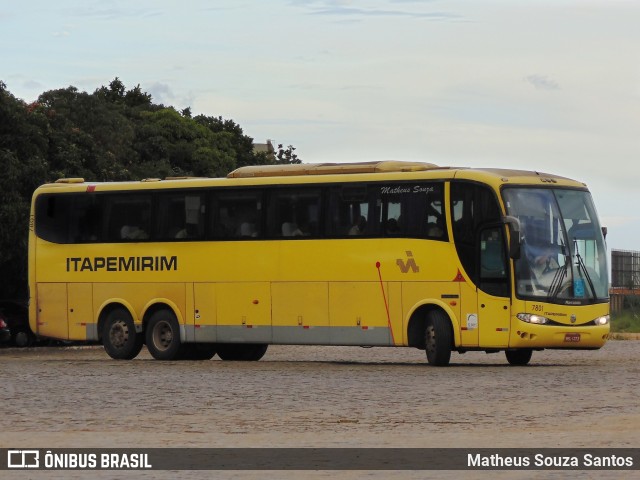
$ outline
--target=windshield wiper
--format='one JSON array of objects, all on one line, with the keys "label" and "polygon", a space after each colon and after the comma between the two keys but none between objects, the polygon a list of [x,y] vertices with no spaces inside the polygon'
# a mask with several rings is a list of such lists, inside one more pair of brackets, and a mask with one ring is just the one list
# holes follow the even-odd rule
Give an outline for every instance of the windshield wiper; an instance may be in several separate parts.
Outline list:
[{"label": "windshield wiper", "polygon": [[556,272],[549,287],[548,300],[552,301],[556,299],[560,292],[565,278],[567,274],[568,265],[571,263],[570,255],[569,257],[566,253],[566,249],[563,243],[561,242],[562,253],[564,256],[564,264],[556,270]]},{"label": "windshield wiper", "polygon": [[578,270],[578,272],[582,271],[586,279],[591,290],[592,296],[594,300],[597,300],[597,296],[591,277],[581,256],[578,249],[577,243],[577,239],[574,237],[574,241]]}]

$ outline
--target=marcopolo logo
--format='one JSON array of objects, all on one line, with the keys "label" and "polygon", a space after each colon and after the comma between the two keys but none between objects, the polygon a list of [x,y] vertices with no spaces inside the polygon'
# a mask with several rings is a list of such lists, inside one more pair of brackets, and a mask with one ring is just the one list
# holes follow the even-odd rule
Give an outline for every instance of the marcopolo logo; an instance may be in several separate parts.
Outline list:
[{"label": "marcopolo logo", "polygon": [[21,469],[40,468],[40,452],[37,450],[8,450],[7,455],[7,467],[10,469]]},{"label": "marcopolo logo", "polygon": [[396,263],[402,273],[408,273],[410,269],[414,273],[419,273],[420,269],[415,260],[411,251],[406,251],[406,255],[408,258],[406,262],[402,259],[396,259]]}]

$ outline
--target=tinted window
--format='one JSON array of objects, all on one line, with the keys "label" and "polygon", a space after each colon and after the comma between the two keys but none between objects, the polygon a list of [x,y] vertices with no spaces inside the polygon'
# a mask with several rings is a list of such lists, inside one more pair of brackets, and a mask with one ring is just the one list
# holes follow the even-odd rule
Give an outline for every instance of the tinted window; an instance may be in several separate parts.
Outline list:
[{"label": "tinted window", "polygon": [[500,226],[495,226],[481,230],[480,235],[480,288],[487,293],[498,296],[509,296],[509,286],[507,272],[508,265],[505,248],[504,229]]},{"label": "tinted window", "polygon": [[318,237],[320,233],[321,190],[317,188],[296,189],[279,189],[270,191],[268,199],[269,210],[267,218],[268,234],[271,238],[287,237]]},{"label": "tinted window", "polygon": [[372,215],[375,203],[371,192],[366,185],[345,185],[345,186],[332,187],[329,204],[329,217],[327,229],[327,235],[334,237],[368,235],[374,231],[375,227],[375,215]]},{"label": "tinted window", "polygon": [[451,182],[451,195],[452,227],[456,248],[463,267],[474,283],[478,284],[478,247],[480,243],[479,231],[482,226],[501,221],[501,217],[499,207],[495,195],[488,187],[477,184],[462,182]]},{"label": "tinted window", "polygon": [[73,198],[69,195],[40,195],[36,201],[36,218],[35,227],[37,236],[48,241],[58,243],[67,243],[69,236],[68,230],[69,214],[73,206]]},{"label": "tinted window", "polygon": [[87,243],[101,241],[102,237],[102,210],[99,198],[95,195],[83,193],[82,194],[40,195],[36,201],[36,234],[42,239],[56,243]]},{"label": "tinted window", "polygon": [[[262,189],[170,190],[148,192],[112,192],[42,195],[36,200],[36,233],[46,240],[61,243],[197,240],[208,238],[216,240],[275,238],[349,238],[357,236],[378,237],[408,237],[447,240],[447,231],[443,209],[443,183],[412,182],[408,183],[394,183],[348,184],[323,187],[319,186],[287,187]],[[325,213],[324,193],[328,193]]]},{"label": "tinted window", "polygon": [[380,208],[379,213],[380,217],[378,234],[382,236],[392,236],[426,238],[440,240],[447,240],[447,233],[445,217],[443,209],[443,185],[439,183],[402,183],[398,184],[384,184],[376,186],[380,200]]},{"label": "tinted window", "polygon": [[106,241],[110,242],[131,241],[142,241],[150,239],[153,233],[152,228],[153,224],[152,219],[152,198],[151,194],[119,194],[116,196],[105,196],[104,201],[105,207]]},{"label": "tinted window", "polygon": [[175,193],[171,192],[164,192],[159,195],[158,202],[157,231],[157,239],[162,240],[185,240],[190,239],[194,240],[203,238],[204,230],[204,215],[205,211],[203,195],[198,193],[180,192]]},{"label": "tinted window", "polygon": [[239,191],[228,191],[216,193],[213,199],[211,234],[214,239],[253,239],[263,237],[262,226],[262,191],[253,190]]}]

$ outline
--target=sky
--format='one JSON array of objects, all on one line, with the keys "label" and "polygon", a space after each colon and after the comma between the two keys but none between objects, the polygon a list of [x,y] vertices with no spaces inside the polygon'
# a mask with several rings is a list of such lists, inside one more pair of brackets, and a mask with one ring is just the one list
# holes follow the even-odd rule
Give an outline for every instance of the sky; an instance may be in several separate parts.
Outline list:
[{"label": "sky", "polygon": [[624,0],[214,0],[55,0],[25,0],[0,4],[0,78],[13,95],[31,103],[44,91],[72,86],[89,93],[117,77],[130,89],[138,85],[157,102],[194,113],[234,119],[255,142],[291,143],[304,163],[388,160],[425,161],[445,166],[519,168],[559,174],[588,184],[602,222],[608,229],[608,249],[640,250],[640,1]]}]

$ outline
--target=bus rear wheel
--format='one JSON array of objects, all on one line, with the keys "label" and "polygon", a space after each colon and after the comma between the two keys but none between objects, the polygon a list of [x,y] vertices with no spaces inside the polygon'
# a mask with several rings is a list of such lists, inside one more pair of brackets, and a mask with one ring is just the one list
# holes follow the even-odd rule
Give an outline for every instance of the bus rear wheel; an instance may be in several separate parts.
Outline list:
[{"label": "bus rear wheel", "polygon": [[143,345],[143,336],[135,331],[135,327],[133,319],[128,311],[123,308],[117,308],[109,312],[104,321],[102,332],[102,338],[104,349],[111,358],[121,360],[130,360],[136,357],[139,353]]},{"label": "bus rear wheel", "polygon": [[146,342],[147,348],[152,356],[158,360],[172,360],[180,358],[182,344],[180,338],[180,333],[178,321],[173,312],[163,309],[153,313],[146,327]]},{"label": "bus rear wheel", "polygon": [[426,323],[425,336],[425,347],[427,359],[430,365],[437,366],[445,366],[449,364],[451,354],[453,338],[449,320],[447,315],[443,312],[439,310],[432,310],[428,315]]},{"label": "bus rear wheel", "polygon": [[218,344],[217,349],[217,353],[222,360],[241,361],[258,361],[264,356],[267,350],[268,346],[267,344]]},{"label": "bus rear wheel", "polygon": [[532,357],[532,349],[519,349],[517,350],[506,350],[505,352],[507,360],[510,365],[522,366],[528,364]]}]

